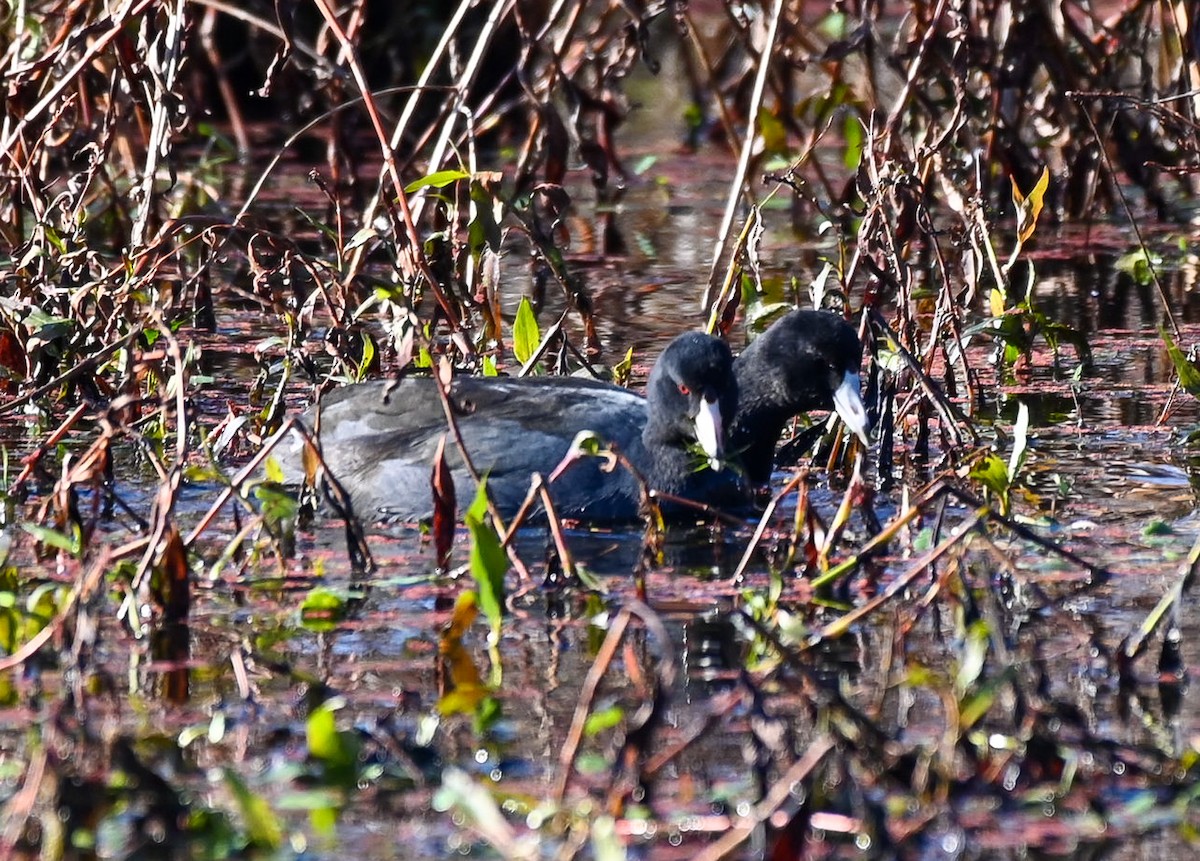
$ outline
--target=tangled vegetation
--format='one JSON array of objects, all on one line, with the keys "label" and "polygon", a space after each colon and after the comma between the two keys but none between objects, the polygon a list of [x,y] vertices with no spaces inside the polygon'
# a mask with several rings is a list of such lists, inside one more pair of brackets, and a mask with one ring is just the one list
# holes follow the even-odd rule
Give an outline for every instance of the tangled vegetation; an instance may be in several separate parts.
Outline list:
[{"label": "tangled vegetation", "polygon": [[[1022,823],[1062,812],[1032,844],[1051,849],[1195,820],[1196,748],[1166,731],[1183,682],[1177,617],[1196,554],[1143,627],[1093,661],[1152,730],[1153,745],[1117,742],[1067,698],[1039,646],[1074,600],[1113,575],[1028,524],[1020,490],[1027,420],[1018,418],[1005,454],[980,447],[995,435],[979,418],[997,383],[1023,374],[1041,344],[1088,364],[1088,340],[1035,305],[1033,242],[1056,223],[1119,222],[1137,238],[1131,264],[1160,299],[1162,333],[1184,390],[1200,392],[1142,223],[1188,221],[1200,152],[1200,30],[1187,3],[915,0],[908,3],[693,2],[266,3],[60,1],[1,5],[0,230],[0,433],[5,465],[0,614],[4,852],[50,858],[168,844],[201,858],[306,849],[244,768],[222,762],[227,726],[256,721],[255,685],[302,686],[300,751],[286,777],[311,834],[329,836],[349,805],[419,808],[418,795],[504,857],[615,856],[670,833],[703,859],[757,851],[771,857],[920,857],[933,841],[960,840],[1000,806]],[[678,686],[673,643],[643,583],[638,595],[593,582],[574,564],[570,538],[554,528],[547,566],[523,557],[477,501],[463,534],[435,523],[438,562],[449,563],[455,541],[469,546],[473,588],[460,589],[439,640],[440,702],[375,710],[371,729],[338,723],[347,681],[279,660],[266,638],[226,631],[230,698],[174,735],[133,736],[100,656],[122,651],[130,667],[161,661],[162,700],[186,704],[196,588],[222,591],[254,569],[285,581],[295,539],[297,503],[260,480],[288,411],[333,385],[390,373],[562,373],[606,363],[626,377],[630,367],[604,338],[587,267],[570,249],[573,214],[609,214],[639,173],[621,143],[631,77],[676,72],[689,103],[652,107],[686,122],[683,151],[729,153],[727,194],[709,269],[696,279],[694,324],[737,340],[739,319],[759,327],[774,309],[762,252],[766,227],[820,240],[825,268],[800,290],[861,325],[879,439],[871,459],[830,439],[805,463],[836,476],[845,498],[828,518],[808,503],[809,466],[803,466],[753,527],[719,626],[737,654],[729,683],[687,733],[666,721]],[[469,728],[477,748],[493,743],[507,692],[500,675],[519,602],[545,568],[547,600],[589,604],[608,587],[611,613],[582,686],[551,786],[515,793],[467,775],[446,739]],[[723,732],[737,733],[750,777],[740,802],[675,821],[652,806],[651,787],[683,796],[676,762]],[[889,663],[878,689],[848,691],[811,660],[886,613],[890,642],[872,642]],[[304,624],[331,631],[366,596],[314,588],[299,607]],[[224,379],[232,326],[255,319],[249,373]],[[1062,576],[1046,586],[1012,563],[1012,547],[1035,547]],[[353,568],[372,568],[370,539],[349,511],[345,523]],[[917,742],[893,718],[920,703],[939,716]],[[665,566],[660,534],[651,529],[636,572],[649,580]],[[939,655],[907,656],[910,631],[937,628]],[[580,750],[593,739],[609,770],[584,775]],[[995,343],[997,367],[976,368],[967,344]],[[902,498],[881,524],[874,503],[900,483]],[[1136,660],[1155,647],[1160,665],[1148,686]],[[918,460],[932,480],[911,484],[904,465]],[[470,633],[477,611],[489,621],[487,641]],[[198,486],[204,514],[180,504]]]}]

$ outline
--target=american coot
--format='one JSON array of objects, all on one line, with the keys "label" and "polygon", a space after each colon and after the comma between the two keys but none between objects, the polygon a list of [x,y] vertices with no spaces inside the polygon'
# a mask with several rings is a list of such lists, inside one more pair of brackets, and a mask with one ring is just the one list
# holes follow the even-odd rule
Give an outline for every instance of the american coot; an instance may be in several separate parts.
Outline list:
[{"label": "american coot", "polygon": [[[624,453],[654,489],[722,508],[742,508],[750,499],[747,483],[768,483],[775,446],[788,419],[808,410],[835,407],[848,427],[865,441],[866,416],[859,393],[860,345],[853,329],[841,318],[828,312],[794,311],[786,314],[748,347],[730,369],[730,351],[722,341],[692,332],[673,340],[657,361],[644,397],[602,382],[564,377],[455,379],[449,393],[457,424],[476,470],[488,476],[488,488],[501,513],[512,515],[526,496],[532,471],[548,476],[565,456],[578,432],[589,429]],[[349,493],[357,514],[415,521],[431,515],[430,472],[438,440],[447,429],[442,403],[430,378],[408,378],[398,383],[366,383],[334,390],[322,401],[320,437],[324,459]],[[559,516],[596,523],[636,519],[640,497],[636,481],[621,467],[607,474],[596,459],[587,459],[566,471],[550,488]],[[475,488],[452,440],[446,448],[460,502]],[[301,442],[296,438],[281,456],[285,480],[299,483]],[[728,451],[745,470],[716,469],[697,454],[697,443],[710,460],[720,460],[722,436],[729,438]],[[316,414],[311,409],[300,421],[311,429]]]},{"label": "american coot", "polygon": [[814,409],[835,409],[847,427],[866,444],[868,420],[860,394],[859,372],[863,350],[854,329],[841,317],[828,311],[792,310],[779,319],[743,351],[735,363],[739,402],[737,414],[729,433],[730,455],[739,458],[749,482],[765,485],[770,479],[775,449],[787,420]]},{"label": "american coot", "polygon": [[[730,348],[719,340],[694,331],[674,339],[659,357],[650,377],[645,398],[611,384],[568,377],[502,378],[456,378],[448,394],[463,441],[500,512],[513,515],[529,491],[531,472],[548,476],[566,455],[579,431],[593,430],[601,440],[615,444],[654,489],[723,507],[744,504],[746,491],[738,473],[722,465],[724,433],[735,413],[737,398]],[[336,389],[322,400],[320,438],[324,460],[350,495],[356,514],[409,521],[431,516],[431,466],[439,438],[448,430],[444,410],[433,379],[408,377],[399,383],[373,382]],[[587,457],[564,472],[549,488],[560,517],[597,523],[634,520],[638,514],[640,492],[636,481],[623,466],[604,473],[601,459]],[[459,499],[465,503],[475,486],[451,437],[445,449]],[[280,456],[286,481],[299,482],[302,442],[295,438]],[[311,429],[316,414],[311,409],[300,420]]]}]

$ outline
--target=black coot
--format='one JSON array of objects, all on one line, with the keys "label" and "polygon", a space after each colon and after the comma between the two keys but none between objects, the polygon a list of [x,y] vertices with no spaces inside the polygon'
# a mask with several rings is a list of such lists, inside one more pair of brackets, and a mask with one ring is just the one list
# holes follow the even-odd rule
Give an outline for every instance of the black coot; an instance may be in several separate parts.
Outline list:
[{"label": "black coot", "polygon": [[740,461],[750,483],[766,484],[770,479],[776,445],[788,420],[812,409],[835,409],[849,430],[867,443],[868,418],[861,398],[859,375],[863,350],[854,329],[841,317],[827,311],[793,310],[781,317],[743,351],[734,364],[738,387],[738,409],[729,434],[729,454]]},{"label": "black coot", "polygon": [[[749,501],[748,485],[769,483],[776,444],[788,419],[812,409],[836,409],[849,429],[866,442],[867,418],[859,392],[860,344],[853,328],[842,318],[829,312],[789,311],[731,363],[728,346],[709,336],[692,332],[675,339],[660,356],[649,381],[646,398],[606,383],[564,377],[455,379],[449,394],[460,432],[476,469],[487,476],[491,496],[503,514],[512,515],[527,495],[531,472],[548,476],[564,457],[578,433],[587,429],[617,446],[655,489],[722,508],[740,508]],[[323,400],[320,437],[325,460],[351,496],[357,514],[415,521],[431,515],[430,473],[438,440],[447,430],[442,404],[430,378],[408,378],[399,383],[375,382],[336,389]],[[550,487],[559,516],[595,523],[633,520],[638,515],[639,493],[635,480],[622,468],[604,473],[599,460],[589,459],[572,467]],[[451,438],[446,448],[461,503],[475,488]],[[282,456],[286,480],[298,482],[301,475],[298,440]],[[719,468],[724,438],[743,471]],[[311,429],[315,413],[310,410],[300,420]]]},{"label": "black coot", "polygon": [[[452,383],[449,397],[458,427],[475,468],[486,477],[490,494],[503,515],[512,516],[527,495],[533,471],[547,477],[567,454],[578,433],[591,430],[602,440],[616,445],[655,490],[723,507],[740,506],[747,498],[741,477],[722,463],[724,438],[736,410],[737,395],[730,348],[719,340],[694,331],[674,339],[659,357],[648,382],[646,398],[607,383],[568,377],[508,378],[458,378]],[[320,436],[324,460],[350,495],[356,514],[408,521],[424,519],[432,514],[431,467],[438,441],[448,430],[442,402],[430,378],[407,378],[397,384],[382,381],[346,387],[331,392],[322,402]],[[601,459],[587,458],[566,470],[549,488],[558,516],[595,523],[628,521],[637,518],[640,496],[636,481],[623,466],[605,473]],[[461,506],[466,504],[476,490],[451,435],[445,447]],[[287,482],[299,482],[301,440],[292,439],[280,456]],[[311,429],[316,414],[311,409],[300,420]]]}]

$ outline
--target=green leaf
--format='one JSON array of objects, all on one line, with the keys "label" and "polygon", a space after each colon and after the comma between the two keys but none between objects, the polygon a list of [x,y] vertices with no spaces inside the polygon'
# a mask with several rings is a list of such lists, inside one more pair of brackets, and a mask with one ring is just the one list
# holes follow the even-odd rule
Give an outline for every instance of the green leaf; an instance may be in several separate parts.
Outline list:
[{"label": "green leaf", "polygon": [[347,596],[326,588],[319,587],[311,590],[305,597],[300,608],[301,623],[310,630],[319,631],[330,631],[336,628],[337,623],[343,619],[346,613]]},{"label": "green leaf", "polygon": [[609,815],[604,815],[593,820],[589,834],[592,848],[591,857],[596,861],[626,861],[629,856],[626,851],[625,839],[619,834],[615,819]]},{"label": "green leaf", "polygon": [[584,735],[590,737],[600,732],[618,726],[624,716],[624,710],[615,704],[607,708],[591,713],[585,722]]},{"label": "green leaf", "polygon": [[80,555],[82,548],[82,538],[78,526],[71,526],[72,534],[68,536],[55,530],[30,523],[23,522],[19,525],[40,543],[76,556]]},{"label": "green leaf", "polygon": [[[278,524],[285,523],[295,518],[299,506],[294,495],[275,486],[264,484],[258,484],[254,489],[254,495],[260,504],[260,510],[264,518],[271,524]],[[274,479],[268,474],[268,479],[274,481],[278,484],[278,480]]]},{"label": "green leaf", "polygon": [[283,837],[281,825],[264,797],[250,791],[246,785],[233,769],[227,768],[223,770],[224,778],[237,805],[251,842],[256,847],[274,850],[280,847]]},{"label": "green leaf", "polygon": [[531,305],[527,297],[522,296],[513,327],[513,352],[519,362],[523,365],[534,355],[540,342],[540,335],[536,318]]},{"label": "green leaf", "polygon": [[335,757],[340,747],[336,739],[337,733],[334,709],[330,708],[328,703],[323,703],[315,709],[306,722],[306,736],[310,754],[316,758],[325,760]]},{"label": "green leaf", "polygon": [[787,129],[778,117],[768,109],[764,108],[758,112],[758,127],[763,146],[765,152],[775,154],[787,152],[788,136]]},{"label": "green leaf", "polygon": [[642,157],[635,165],[633,169],[634,174],[638,176],[642,176],[654,166],[658,160],[658,156],[654,154],[647,154]]},{"label": "green leaf", "polygon": [[1177,372],[1181,387],[1195,398],[1200,398],[1200,370],[1190,361],[1188,357],[1176,344],[1169,334],[1164,330],[1160,329],[1160,335],[1166,346],[1168,354]]},{"label": "green leaf", "polygon": [[993,453],[988,453],[971,470],[969,475],[972,480],[980,482],[985,488],[1003,498],[1007,493],[1009,485],[1007,468],[1005,463],[1000,457]]},{"label": "green leaf", "polygon": [[968,629],[967,636],[961,647],[959,665],[955,681],[956,691],[960,699],[971,689],[982,673],[988,652],[989,638],[988,627],[985,622],[977,622]]},{"label": "green leaf", "polygon": [[504,576],[508,568],[507,556],[488,517],[486,489],[486,477],[480,483],[475,497],[464,517],[470,538],[469,566],[471,574],[476,581],[480,607],[488,618],[494,637],[498,637],[504,609]]},{"label": "green leaf", "polygon": [[846,144],[843,156],[844,165],[847,169],[856,170],[861,162],[864,146],[864,134],[860,120],[851,113],[847,113],[844,118],[843,125],[843,134]]},{"label": "green leaf", "polygon": [[1153,266],[1163,263],[1162,258],[1149,253],[1145,247],[1123,255],[1114,264],[1116,269],[1130,276],[1139,285],[1144,286],[1153,283]]},{"label": "green leaf", "polygon": [[336,713],[344,704],[344,700],[335,698],[323,702],[312,711],[306,722],[306,738],[310,755],[324,764],[330,776],[345,782],[353,778],[360,745],[356,735],[350,732],[339,732],[336,727]]},{"label": "green leaf", "polygon": [[361,334],[363,345],[362,358],[356,373],[356,382],[362,382],[365,378],[374,360],[376,351],[374,341],[365,331]]},{"label": "green leaf", "polygon": [[284,474],[282,466],[277,458],[273,455],[268,457],[264,467],[264,474],[267,480],[279,484],[284,483]]},{"label": "green leaf", "polygon": [[470,178],[471,173],[458,169],[449,169],[435,172],[415,180],[404,188],[407,195],[426,187],[441,188],[461,180]]}]

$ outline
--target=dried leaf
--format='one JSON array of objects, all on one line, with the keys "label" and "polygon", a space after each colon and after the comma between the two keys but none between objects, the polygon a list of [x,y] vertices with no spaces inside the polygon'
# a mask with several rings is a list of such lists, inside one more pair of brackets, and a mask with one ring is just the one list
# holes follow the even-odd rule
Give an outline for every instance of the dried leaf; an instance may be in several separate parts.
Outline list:
[{"label": "dried leaf", "polygon": [[152,593],[155,600],[163,611],[164,620],[168,623],[177,623],[186,621],[190,607],[190,586],[188,574],[186,550],[176,525],[171,524],[167,532],[158,571],[152,581]]},{"label": "dried leaf", "polygon": [[435,545],[438,568],[443,571],[448,570],[453,542],[457,509],[456,492],[452,474],[445,457],[446,437],[444,433],[439,440],[433,463],[431,479],[433,506],[432,532]]}]

